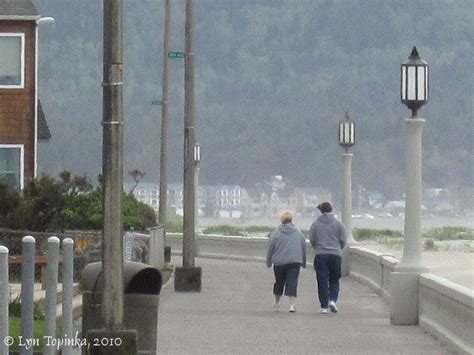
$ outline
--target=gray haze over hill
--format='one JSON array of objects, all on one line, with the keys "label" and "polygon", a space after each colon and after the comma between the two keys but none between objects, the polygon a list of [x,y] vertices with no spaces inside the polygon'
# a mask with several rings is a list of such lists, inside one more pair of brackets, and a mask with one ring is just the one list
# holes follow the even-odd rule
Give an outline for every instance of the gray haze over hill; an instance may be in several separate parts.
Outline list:
[{"label": "gray haze over hill", "polygon": [[[430,101],[418,113],[426,119],[423,138],[425,186],[450,188],[462,193],[473,186],[473,112],[474,2],[469,0],[414,1],[410,0],[381,1],[265,0],[199,0],[197,4],[196,92],[197,118],[196,136],[202,145],[201,183],[210,185],[220,183],[253,186],[273,175],[282,175],[295,186],[316,186],[338,190],[341,147],[337,143],[337,124],[347,110],[356,123],[357,142],[353,149],[353,183],[395,198],[404,192],[405,139],[404,120],[410,113],[399,101],[399,67],[416,45],[420,54],[430,65]],[[40,26],[39,92],[52,134],[51,141],[40,144],[39,161],[41,171],[54,175],[63,169],[95,178],[101,171],[102,121],[102,0],[32,0],[42,15],[56,17],[55,26]],[[125,68],[124,102],[125,138],[125,173],[136,168],[146,172],[145,181],[158,181],[161,107],[151,105],[151,101],[161,99],[161,80],[164,1],[140,0],[125,0],[124,50]],[[170,181],[182,181],[183,102],[184,64],[183,60],[172,60],[170,108],[172,143],[170,149]],[[172,1],[172,50],[184,50],[184,0]]]}]

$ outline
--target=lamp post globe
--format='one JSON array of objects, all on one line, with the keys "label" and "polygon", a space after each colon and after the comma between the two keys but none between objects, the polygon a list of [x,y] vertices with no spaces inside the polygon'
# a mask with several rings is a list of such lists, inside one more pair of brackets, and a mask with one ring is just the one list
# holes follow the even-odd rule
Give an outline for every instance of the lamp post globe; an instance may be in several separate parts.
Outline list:
[{"label": "lamp post globe", "polygon": [[346,112],[345,117],[345,119],[340,121],[339,124],[339,144],[346,149],[346,151],[353,145],[355,144],[355,125],[354,121],[351,120],[348,114],[348,112]]},{"label": "lamp post globe", "polygon": [[412,117],[416,117],[418,109],[428,101],[429,95],[429,66],[420,56],[417,50],[416,46],[414,46],[407,62],[401,64],[400,75],[400,90],[401,100],[412,112]]},{"label": "lamp post globe", "polygon": [[199,143],[195,143],[194,146],[194,163],[196,164],[200,163],[201,159],[201,145]]}]

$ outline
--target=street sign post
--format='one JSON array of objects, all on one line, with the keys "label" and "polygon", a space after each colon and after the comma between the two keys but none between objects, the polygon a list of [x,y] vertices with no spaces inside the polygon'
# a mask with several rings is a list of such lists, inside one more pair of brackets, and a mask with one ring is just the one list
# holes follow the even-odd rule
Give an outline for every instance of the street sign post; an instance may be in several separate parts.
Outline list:
[{"label": "street sign post", "polygon": [[181,59],[185,58],[186,54],[183,52],[168,52],[168,58],[173,59]]}]

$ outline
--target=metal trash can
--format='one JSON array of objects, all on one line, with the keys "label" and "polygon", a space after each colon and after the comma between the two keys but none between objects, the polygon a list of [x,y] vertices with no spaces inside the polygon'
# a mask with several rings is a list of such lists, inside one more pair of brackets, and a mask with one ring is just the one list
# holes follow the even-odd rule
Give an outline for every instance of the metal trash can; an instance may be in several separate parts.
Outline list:
[{"label": "metal trash can", "polygon": [[[162,285],[162,274],[158,269],[142,263],[132,262],[125,262],[123,269],[124,297],[124,314],[123,325],[124,329],[133,329],[137,331],[138,341],[138,354],[156,354],[157,348],[157,337],[158,315],[159,296]],[[82,329],[83,338],[87,335],[88,330],[102,328],[102,300],[104,287],[101,262],[87,264],[82,272],[81,277],[82,297],[83,301],[82,312],[83,310]]]}]

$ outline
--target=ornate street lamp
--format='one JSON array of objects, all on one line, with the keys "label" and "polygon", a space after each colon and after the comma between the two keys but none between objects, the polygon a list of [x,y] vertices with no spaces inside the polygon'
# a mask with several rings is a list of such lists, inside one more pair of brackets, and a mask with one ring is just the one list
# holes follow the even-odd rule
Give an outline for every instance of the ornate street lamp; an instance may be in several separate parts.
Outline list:
[{"label": "ornate street lamp", "polygon": [[428,64],[420,58],[415,46],[407,62],[401,64],[401,78],[400,82],[401,100],[412,112],[412,116],[405,120],[407,135],[406,164],[406,190],[404,234],[403,256],[392,274],[391,308],[390,319],[391,323],[397,325],[405,325],[418,324],[418,283],[419,275],[428,270],[422,263],[421,207],[422,193],[422,129],[425,119],[417,117],[417,110],[428,101]]},{"label": "ornate street lamp", "polygon": [[348,114],[348,112],[346,112],[345,116],[345,120],[340,121],[339,124],[339,144],[346,149],[346,153],[348,151],[351,146],[355,144],[355,124],[350,118]]},{"label": "ornate street lamp", "polygon": [[408,61],[401,64],[401,72],[400,70],[401,78],[400,85],[401,100],[412,112],[413,117],[417,117],[417,110],[428,101],[429,94],[428,65],[425,61],[421,59],[416,48],[414,46]]},{"label": "ornate street lamp", "polygon": [[195,143],[194,148],[194,161],[195,165],[199,164],[199,163],[201,160],[201,145],[199,143]]},{"label": "ornate street lamp", "polygon": [[351,167],[353,154],[351,153],[350,149],[355,143],[355,123],[350,118],[347,111],[344,120],[339,121],[339,144],[344,148],[344,152],[341,156],[342,160],[342,222],[346,228],[347,240],[347,245],[343,251],[343,258],[341,270],[343,276],[349,275],[350,263],[350,258],[349,247],[355,243],[352,234],[352,204],[351,171]]}]

